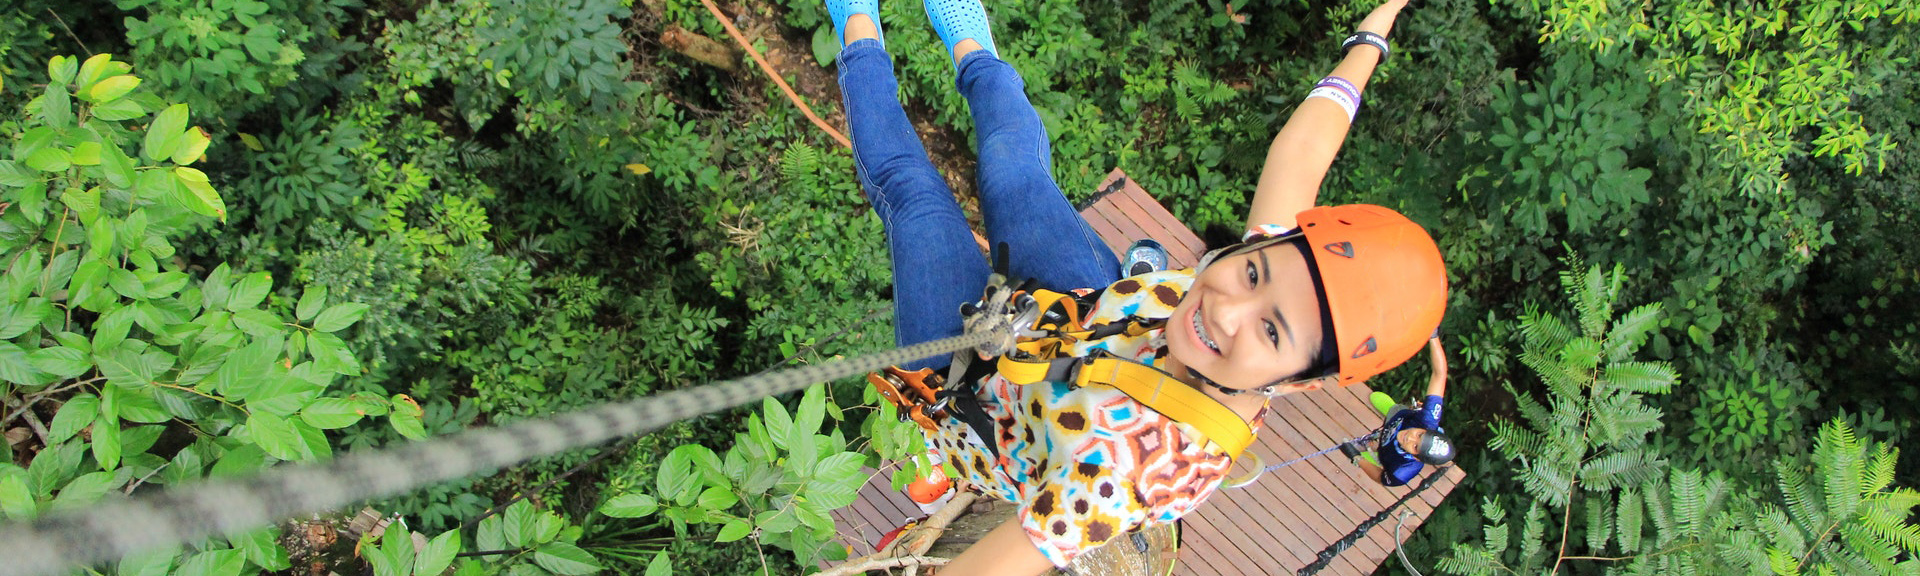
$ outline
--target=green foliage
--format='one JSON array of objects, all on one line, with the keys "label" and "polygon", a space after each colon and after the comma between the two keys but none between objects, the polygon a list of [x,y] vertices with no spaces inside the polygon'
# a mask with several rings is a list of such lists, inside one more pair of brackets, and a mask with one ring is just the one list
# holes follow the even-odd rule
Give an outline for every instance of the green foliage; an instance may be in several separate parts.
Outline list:
[{"label": "green foliage", "polygon": [[824,384],[807,389],[794,413],[772,398],[765,399],[761,412],[748,415],[746,431],[736,434],[733,445],[723,457],[702,445],[690,444],[677,447],[659,463],[651,490],[618,493],[600,506],[600,512],[615,518],[639,518],[657,514],[671,522],[677,533],[684,535],[689,524],[720,524],[715,543],[725,543],[748,538],[793,551],[800,566],[812,565],[821,560],[844,560],[847,550],[832,540],[837,533],[829,512],[852,504],[867,476],[860,471],[867,458],[858,452],[848,450],[849,444],[836,426],[829,434],[818,433],[828,414],[842,414],[842,409],[827,399]]},{"label": "green foliage", "polygon": [[[189,266],[176,256],[174,242],[225,214],[221,197],[201,171],[190,167],[211,143],[203,129],[188,126],[187,105],[166,106],[142,91],[131,67],[102,53],[83,62],[64,56],[49,61],[47,90],[28,104],[28,113],[0,129],[23,134],[0,167],[0,183],[10,207],[0,219],[0,253],[10,265],[0,284],[6,299],[0,346],[0,392],[11,405],[45,401],[59,406],[30,466],[1,465],[5,517],[29,519],[42,511],[84,504],[115,490],[131,492],[146,484],[180,484],[205,476],[252,472],[276,461],[327,458],[333,451],[323,431],[354,426],[367,416],[383,416],[403,434],[419,414],[409,400],[328,390],[339,376],[359,376],[359,365],[337,333],[352,326],[366,310],[362,304],[329,302],[312,290],[267,302],[274,285],[268,273],[237,274],[225,262],[208,270]],[[183,573],[199,567],[237,572],[242,561],[272,571],[289,567],[273,532],[231,536],[232,549],[214,541],[180,563]],[[174,556],[131,560],[163,566]],[[139,140],[138,155],[126,152]]]},{"label": "green foliage", "polygon": [[351,0],[307,2],[244,0],[217,0],[210,2],[178,0],[114,0],[117,7],[129,13],[124,22],[133,61],[142,65],[162,96],[187,103],[194,110],[216,111],[221,124],[227,124],[268,101],[262,97],[297,80],[311,45],[335,33],[333,27],[345,17],[345,8],[354,4]]},{"label": "green foliage", "polygon": [[[1830,423],[1820,429],[1809,464],[1788,456],[1773,462],[1778,481],[1772,486],[1737,486],[1723,472],[1676,468],[1657,475],[1663,465],[1644,437],[1661,426],[1661,413],[1638,395],[1670,391],[1676,375],[1665,365],[1631,360],[1658,319],[1658,305],[1643,306],[1615,320],[1611,308],[1624,279],[1620,268],[1603,275],[1597,266],[1582,274],[1563,273],[1562,280],[1576,312],[1572,324],[1550,315],[1529,314],[1521,327],[1526,347],[1520,359],[1540,377],[1549,393],[1541,400],[1515,390],[1515,404],[1522,420],[1496,422],[1490,447],[1510,461],[1525,494],[1483,500],[1484,533],[1478,542],[1457,543],[1437,565],[1446,572],[1471,575],[1555,572],[1568,562],[1606,561],[1609,573],[1633,574],[1814,573],[1920,573],[1920,525],[1909,520],[1920,494],[1893,484],[1897,450],[1857,438],[1846,424]],[[1523,507],[1527,512],[1522,526],[1511,526],[1506,516],[1509,507]]]}]

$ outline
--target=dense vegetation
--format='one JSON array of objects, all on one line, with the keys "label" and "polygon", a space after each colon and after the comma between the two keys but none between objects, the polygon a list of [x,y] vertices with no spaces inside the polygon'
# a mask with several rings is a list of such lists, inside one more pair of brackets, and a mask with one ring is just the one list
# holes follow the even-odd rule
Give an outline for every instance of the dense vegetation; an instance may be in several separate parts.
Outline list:
[{"label": "dense vegetation", "polygon": [[[0,169],[1,419],[0,518],[19,518],[126,492],[539,415],[889,345],[889,263],[847,156],[749,66],[731,73],[683,55],[686,36],[727,37],[697,0],[20,0],[0,9]],[[1401,209],[1436,233],[1455,281],[1445,332],[1457,375],[1448,427],[1466,442],[1469,479],[1408,546],[1413,556],[1465,574],[1543,569],[1875,571],[1915,558],[1920,532],[1910,521],[1920,461],[1886,449],[1914,439],[1920,355],[1920,97],[1911,69],[1920,9],[1902,0],[1640,3],[1605,0],[1417,0],[1400,20],[1390,60],[1322,192],[1326,203],[1371,202]],[[845,382],[635,439],[369,504],[404,521],[361,549],[378,575],[462,571],[788,573],[838,555],[824,512],[848,502],[861,466],[910,452],[914,436],[856,383]],[[989,1],[1001,52],[1021,71],[1053,139],[1057,179],[1076,201],[1117,165],[1212,240],[1234,236],[1268,141],[1371,1]],[[881,14],[911,112],[964,197],[970,120],[918,3],[888,1]],[[816,0],[721,4],[825,117],[837,121],[830,26]],[[124,562],[119,573],[233,574],[339,560],[290,525]],[[1410,367],[1373,384],[1409,396],[1425,375]],[[1539,431],[1607,423],[1576,442]],[[1618,566],[1589,558],[1641,556]]]}]

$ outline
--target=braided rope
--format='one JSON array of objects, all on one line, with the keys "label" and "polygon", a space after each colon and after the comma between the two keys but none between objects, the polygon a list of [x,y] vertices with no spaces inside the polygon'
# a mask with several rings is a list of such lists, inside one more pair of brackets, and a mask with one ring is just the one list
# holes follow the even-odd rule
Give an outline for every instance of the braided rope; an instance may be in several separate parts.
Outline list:
[{"label": "braided rope", "polygon": [[331,461],[280,466],[251,477],[200,482],[139,497],[109,499],[89,507],[0,526],[0,576],[58,575],[72,568],[115,561],[132,553],[255,529],[290,518],[338,509],[356,502],[491,471],[572,448],[597,444],[613,438],[649,432],[671,423],[734,407],[769,396],[796,391],[814,384],[863,374],[889,366],[975,347],[992,339],[995,334],[977,333],[928,342],[879,353],[720,382],[577,411],[547,419],[467,431],[450,436],[371,452],[348,454]]},{"label": "braided rope", "polygon": [[1313,562],[1297,571],[1295,576],[1313,576],[1326,567],[1342,552],[1351,547],[1366,536],[1371,529],[1384,521],[1391,513],[1435,484],[1448,471],[1444,468],[1435,468],[1419,485],[1387,507],[1362,522],[1346,535],[1330,544],[1320,551]]}]

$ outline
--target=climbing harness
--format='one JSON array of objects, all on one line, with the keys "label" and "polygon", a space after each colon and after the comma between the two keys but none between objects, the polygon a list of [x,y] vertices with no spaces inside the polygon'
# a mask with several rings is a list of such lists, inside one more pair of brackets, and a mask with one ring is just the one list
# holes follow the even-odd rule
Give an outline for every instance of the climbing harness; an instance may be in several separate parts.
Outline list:
[{"label": "climbing harness", "polygon": [[1111,386],[1162,415],[1198,429],[1202,437],[1219,445],[1231,457],[1239,457],[1254,440],[1253,430],[1244,419],[1214,399],[1160,369],[1100,352],[1085,356],[1067,356],[1073,343],[1123,334],[1136,337],[1159,327],[1160,323],[1134,317],[1081,329],[1083,302],[1073,295],[1033,288],[1031,283],[1014,284],[1003,273],[993,273],[981,299],[961,307],[968,333],[987,332],[1002,335],[992,343],[975,348],[985,360],[959,355],[945,379],[927,369],[912,373],[893,368],[868,376],[881,395],[898,406],[903,419],[912,419],[929,431],[936,428],[933,418],[950,414],[970,426],[983,438],[992,438],[993,424],[978,407],[978,382],[995,372],[1017,386],[1061,381],[1076,387]]},{"label": "climbing harness", "polygon": [[570,449],[655,430],[671,423],[731,408],[768,396],[801,390],[813,384],[863,374],[880,368],[985,345],[997,339],[994,333],[973,333],[877,353],[699,386],[587,409],[545,419],[483,429],[382,450],[347,454],[328,462],[294,464],[270,469],[252,477],[204,481],[137,497],[109,499],[84,508],[52,513],[28,522],[10,522],[0,527],[0,576],[33,576],[63,574],[74,568],[114,561],[133,553],[248,531],[290,518],[331,511],[357,502],[490,471]]},{"label": "climbing harness", "polygon": [[1447,471],[1443,468],[1437,468],[1412,490],[1384,509],[1363,521],[1350,532],[1321,550],[1314,561],[1296,572],[1296,576],[1312,576],[1332,562],[1342,552],[1351,547],[1366,536],[1367,532],[1385,520],[1388,515],[1435,484]]}]

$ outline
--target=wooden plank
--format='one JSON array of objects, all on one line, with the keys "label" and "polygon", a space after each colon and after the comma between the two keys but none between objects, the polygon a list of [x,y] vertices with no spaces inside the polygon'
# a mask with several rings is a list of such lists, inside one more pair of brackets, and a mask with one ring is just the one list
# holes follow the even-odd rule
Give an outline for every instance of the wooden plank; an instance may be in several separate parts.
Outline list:
[{"label": "wooden plank", "polygon": [[[1216,530],[1215,535],[1223,541],[1229,542],[1241,551],[1241,558],[1251,561],[1276,562],[1272,550],[1285,545],[1279,534],[1263,529],[1266,523],[1260,522],[1246,509],[1246,503],[1237,500],[1247,497],[1245,493],[1233,495],[1219,501],[1208,501],[1203,520],[1211,523]],[[1220,494],[1216,493],[1213,497],[1220,498]]]},{"label": "wooden plank", "polygon": [[1163,232],[1153,237],[1165,246],[1174,259],[1186,263],[1178,268],[1190,267],[1205,250],[1204,244],[1195,233],[1136,184],[1130,181],[1123,191],[1110,197],[1115,204],[1120,205],[1123,211],[1155,224]]},{"label": "wooden plank", "polygon": [[1121,245],[1123,249],[1133,241],[1147,236],[1146,231],[1130,219],[1116,207],[1109,202],[1099,202],[1089,208],[1095,211],[1104,217],[1126,236],[1126,242]]},{"label": "wooden plank", "polygon": [[[1281,497],[1279,501],[1291,504],[1296,518],[1308,519],[1317,536],[1306,541],[1307,547],[1305,554],[1309,562],[1320,550],[1346,533],[1359,522],[1352,517],[1358,510],[1342,510],[1337,502],[1323,493],[1339,485],[1343,480],[1341,474],[1324,466],[1326,458],[1321,456],[1274,471],[1272,479],[1262,481],[1285,487],[1291,493]],[[1326,441],[1314,436],[1315,430],[1288,425],[1276,427],[1275,439],[1284,441],[1291,447],[1282,454],[1288,459],[1317,451]],[[1303,408],[1276,401],[1275,415],[1290,424],[1325,417],[1316,413],[1303,412]],[[1372,566],[1354,568],[1362,572],[1371,572]],[[1350,561],[1341,558],[1337,563]]]},{"label": "wooden plank", "polygon": [[[1340,468],[1344,463],[1334,463],[1324,456],[1307,460],[1288,469],[1303,468],[1317,471],[1322,478],[1311,493],[1320,500],[1309,498],[1309,502],[1332,507],[1326,511],[1329,521],[1339,527],[1339,531],[1342,536],[1380,507],[1369,502],[1364,509],[1353,499],[1353,492],[1363,489],[1359,483],[1362,479],[1353,471]],[[1317,425],[1331,418],[1315,404],[1297,394],[1275,401],[1276,410],[1291,422],[1297,417],[1304,424],[1296,428],[1311,445],[1320,447],[1331,446],[1339,440],[1328,436]],[[1339,537],[1335,536],[1322,543],[1322,547]]]},{"label": "wooden plank", "polygon": [[[1269,472],[1270,478],[1264,478],[1249,486],[1249,490],[1265,489],[1270,502],[1288,513],[1296,520],[1307,520],[1304,530],[1294,530],[1299,545],[1292,551],[1301,565],[1311,562],[1321,546],[1343,532],[1341,526],[1344,522],[1326,514],[1308,498],[1298,493],[1302,490],[1313,490],[1327,480],[1315,471],[1310,471],[1297,464]],[[1258,437],[1257,444],[1261,448],[1263,457],[1270,457],[1265,465],[1279,464],[1315,451],[1289,424],[1282,422]],[[1269,421],[1277,420],[1278,416],[1270,413]]]},{"label": "wooden plank", "polygon": [[1126,234],[1113,224],[1104,214],[1092,207],[1090,207],[1080,212],[1082,217],[1109,248],[1118,256],[1124,256],[1124,252],[1132,241],[1126,238]]},{"label": "wooden plank", "polygon": [[1204,575],[1240,576],[1246,574],[1235,559],[1243,557],[1245,553],[1231,540],[1223,537],[1223,533],[1196,514],[1190,514],[1182,520],[1181,545],[1177,558],[1186,569],[1179,572],[1183,574]]}]

